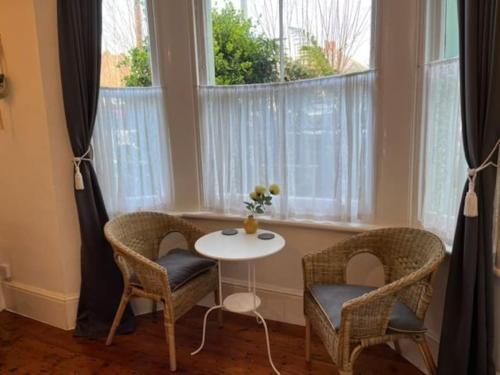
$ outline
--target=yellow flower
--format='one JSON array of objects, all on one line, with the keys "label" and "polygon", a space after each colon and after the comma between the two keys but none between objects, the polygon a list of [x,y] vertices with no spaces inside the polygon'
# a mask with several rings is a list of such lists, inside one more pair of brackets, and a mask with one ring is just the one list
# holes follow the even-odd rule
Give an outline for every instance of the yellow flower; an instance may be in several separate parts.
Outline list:
[{"label": "yellow flower", "polygon": [[269,186],[269,192],[273,195],[279,195],[280,193],[280,188],[278,184],[273,184]]},{"label": "yellow flower", "polygon": [[256,187],[255,185],[255,193],[260,196],[261,195],[265,194],[266,190],[266,188],[265,187],[261,185],[257,185]]},{"label": "yellow flower", "polygon": [[256,199],[257,201],[257,194],[255,191],[250,193],[250,198],[255,201]]}]

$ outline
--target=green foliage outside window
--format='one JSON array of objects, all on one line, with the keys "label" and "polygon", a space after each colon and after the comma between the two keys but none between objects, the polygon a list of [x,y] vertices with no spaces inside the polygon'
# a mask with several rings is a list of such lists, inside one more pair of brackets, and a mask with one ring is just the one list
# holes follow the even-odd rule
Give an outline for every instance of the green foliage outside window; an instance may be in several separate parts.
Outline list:
[{"label": "green foliage outside window", "polygon": [[[251,19],[247,18],[230,3],[220,10],[213,9],[212,13],[213,27],[213,42],[215,70],[215,84],[220,85],[247,84],[273,82],[279,81],[279,66],[280,50],[279,41],[268,37],[255,31]],[[289,81],[331,75],[336,73],[325,54],[314,38],[302,31],[308,43],[300,48],[300,57],[295,59],[289,57],[285,58],[285,80]],[[149,50],[147,40],[142,46],[131,48],[116,67],[128,67],[128,72],[122,79],[124,85],[128,87],[136,87],[151,86],[152,82]]]},{"label": "green foliage outside window", "polygon": [[221,85],[274,82],[278,79],[279,46],[277,41],[254,32],[251,20],[246,18],[229,3],[227,6],[219,11],[214,9],[212,13],[213,25],[213,44],[215,63],[215,83]]},{"label": "green foliage outside window", "polygon": [[[271,39],[262,34],[255,33],[252,21],[234,8],[229,2],[222,10],[212,10],[214,55],[215,61],[215,83],[219,85],[244,84],[274,82],[279,81],[279,57],[280,49],[278,40]],[[313,37],[308,36],[308,44],[300,48],[300,58],[296,59],[285,58],[285,80],[295,80],[335,74],[335,72],[326,56]]]},{"label": "green foliage outside window", "polygon": [[128,87],[138,87],[151,86],[152,82],[151,73],[151,68],[149,54],[149,49],[146,42],[142,47],[135,47],[130,49],[124,57],[118,64],[117,67],[129,67],[129,72],[122,79],[124,85]]}]

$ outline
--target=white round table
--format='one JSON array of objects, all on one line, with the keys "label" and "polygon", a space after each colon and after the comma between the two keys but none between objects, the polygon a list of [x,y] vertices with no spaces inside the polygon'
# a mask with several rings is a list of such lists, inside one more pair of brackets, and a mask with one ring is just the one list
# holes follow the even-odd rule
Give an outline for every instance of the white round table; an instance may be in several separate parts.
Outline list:
[{"label": "white round table", "polygon": [[[219,284],[219,304],[210,308],[206,313],[204,317],[202,340],[200,347],[191,354],[194,355],[201,351],[204,345],[205,339],[207,316],[213,311],[217,309],[222,309],[237,313],[253,313],[257,318],[258,324],[263,324],[265,332],[269,361],[274,371],[279,374],[272,360],[270,348],[269,335],[267,325],[263,317],[257,310],[261,303],[260,298],[256,295],[255,264],[254,260],[272,255],[282,250],[285,245],[285,240],[278,234],[265,230],[258,230],[256,234],[246,234],[244,229],[239,228],[237,234],[233,235],[223,235],[221,231],[216,231],[199,238],[195,245],[196,250],[202,255],[214,259],[218,260]],[[221,261],[248,261],[248,292],[231,294],[222,301],[221,265]],[[268,240],[263,240],[256,237],[262,233],[272,233],[275,237]]]}]

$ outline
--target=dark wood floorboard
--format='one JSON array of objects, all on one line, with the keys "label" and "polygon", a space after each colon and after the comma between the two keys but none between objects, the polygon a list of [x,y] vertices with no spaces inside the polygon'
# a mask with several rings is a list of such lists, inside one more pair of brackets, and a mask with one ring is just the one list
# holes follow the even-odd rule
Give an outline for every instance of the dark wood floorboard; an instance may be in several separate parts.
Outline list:
[{"label": "dark wood floorboard", "polygon": [[[65,331],[7,312],[0,312],[0,374],[168,374],[168,350],[165,342],[161,314],[155,318],[150,315],[138,317],[138,329],[131,335],[116,337],[112,346],[106,347],[103,340],[96,341],[73,337],[71,332]],[[224,312],[224,328],[219,328],[215,320],[215,314],[207,326],[207,337],[204,350],[193,358],[189,354],[200,344],[204,308],[196,307],[178,322],[176,327],[178,362],[178,374],[202,374],[206,375],[223,374],[233,375],[248,374],[273,374],[268,362],[263,327],[257,324],[254,318]],[[313,339],[313,359],[311,365],[304,362],[304,327],[270,321],[268,322],[274,362],[282,374],[307,375],[338,374],[318,338]],[[389,374],[422,375],[420,371],[387,346],[381,345],[366,350],[360,355],[355,367],[355,374],[374,375]]]}]

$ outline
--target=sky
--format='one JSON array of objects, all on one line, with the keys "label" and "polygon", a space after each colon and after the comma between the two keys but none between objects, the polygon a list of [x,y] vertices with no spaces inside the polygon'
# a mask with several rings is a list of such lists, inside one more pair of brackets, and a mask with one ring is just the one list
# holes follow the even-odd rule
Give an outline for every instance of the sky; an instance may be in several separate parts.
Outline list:
[{"label": "sky", "polygon": [[[103,6],[102,10],[103,14],[102,51],[108,51],[114,54],[126,53],[131,48],[135,46],[135,30],[134,7],[134,0],[103,0]],[[143,13],[143,28],[144,34],[146,37],[148,32],[146,15]]]}]

